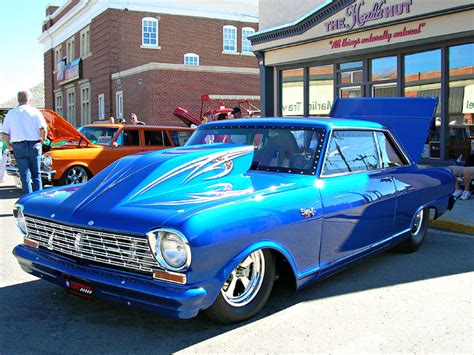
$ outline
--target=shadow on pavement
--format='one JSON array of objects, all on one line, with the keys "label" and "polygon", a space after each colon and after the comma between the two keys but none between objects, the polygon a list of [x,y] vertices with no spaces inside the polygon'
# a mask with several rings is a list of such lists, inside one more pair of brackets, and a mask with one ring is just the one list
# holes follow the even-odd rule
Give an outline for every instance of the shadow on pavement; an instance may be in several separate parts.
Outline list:
[{"label": "shadow on pavement", "polygon": [[132,310],[102,302],[92,303],[65,294],[62,289],[41,280],[0,288],[0,341],[3,353],[35,352],[46,353],[83,353],[87,352],[102,353],[170,353],[185,349],[191,346],[241,327],[275,315],[280,311],[306,301],[316,302],[325,298],[339,296],[366,290],[469,272],[474,270],[473,252],[474,248],[474,238],[452,237],[432,235],[417,253],[407,255],[387,252],[372,258],[328,279],[296,293],[291,291],[291,285],[287,282],[278,282],[267,305],[258,317],[238,325],[224,326],[212,323],[203,316],[188,320],[180,320],[161,318],[155,314]]}]

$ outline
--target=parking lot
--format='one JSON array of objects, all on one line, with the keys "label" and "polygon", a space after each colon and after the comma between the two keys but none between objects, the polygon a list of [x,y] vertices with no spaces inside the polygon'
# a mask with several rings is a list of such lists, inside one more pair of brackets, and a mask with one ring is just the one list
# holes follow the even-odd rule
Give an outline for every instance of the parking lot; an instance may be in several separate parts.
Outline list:
[{"label": "parking lot", "polygon": [[1,353],[151,353],[185,352],[189,353],[324,352],[442,352],[473,353],[473,333],[474,237],[452,234],[430,230],[426,242],[419,252],[408,255],[386,252],[297,293],[291,292],[289,283],[278,282],[265,309],[256,318],[238,325],[223,326],[212,323],[202,316],[189,320],[175,320],[102,302],[92,303],[66,294],[63,289],[32,277],[21,271],[10,251],[21,241],[10,211],[20,192],[11,186],[11,179],[0,186],[0,224],[1,230],[0,259],[0,335]]}]

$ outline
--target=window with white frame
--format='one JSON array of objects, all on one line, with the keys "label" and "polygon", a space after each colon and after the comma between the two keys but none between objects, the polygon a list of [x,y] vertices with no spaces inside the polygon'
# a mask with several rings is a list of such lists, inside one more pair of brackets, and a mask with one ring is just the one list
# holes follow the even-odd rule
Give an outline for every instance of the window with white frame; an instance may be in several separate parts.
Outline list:
[{"label": "window with white frame", "polygon": [[120,119],[121,118],[123,118],[123,91],[117,91],[116,94],[116,117]]},{"label": "window with white frame", "polygon": [[54,53],[54,60],[55,66],[54,70],[57,71],[59,68],[59,64],[62,60],[62,45],[59,45],[59,46],[55,48]]},{"label": "window with white frame", "polygon": [[104,120],[105,118],[105,96],[104,94],[100,94],[99,96],[98,94],[98,116],[99,120]]},{"label": "window with white frame", "polygon": [[250,40],[248,40],[248,36],[254,34],[255,30],[252,28],[248,27],[244,27],[242,30],[242,53],[252,53]]},{"label": "window with white frame", "polygon": [[223,27],[223,51],[226,52],[236,52],[237,50],[237,29],[235,26],[227,25]]},{"label": "window with white frame", "polygon": [[69,63],[73,60],[75,59],[75,38],[73,37],[66,42],[66,50],[67,62]]},{"label": "window with white frame", "polygon": [[155,18],[147,17],[142,19],[142,45],[144,46],[157,47],[158,45],[158,20]]},{"label": "window with white frame", "polygon": [[80,47],[81,57],[83,58],[87,56],[91,53],[90,38],[90,27],[88,26],[80,32]]},{"label": "window with white frame", "polygon": [[55,105],[54,105],[56,113],[61,116],[63,116],[63,96],[62,92],[58,92],[56,93],[55,94]]},{"label": "window with white frame", "polygon": [[194,53],[186,53],[184,56],[184,64],[187,65],[194,65],[198,66],[199,64],[199,55],[198,55]]},{"label": "window with white frame", "polygon": [[75,117],[76,113],[75,100],[75,87],[68,89],[66,94],[67,96],[67,120],[73,125],[75,125]]},{"label": "window with white frame", "polygon": [[83,85],[80,87],[81,107],[81,125],[83,125],[91,123],[91,113],[90,96],[90,92],[91,90],[89,82],[88,84]]}]

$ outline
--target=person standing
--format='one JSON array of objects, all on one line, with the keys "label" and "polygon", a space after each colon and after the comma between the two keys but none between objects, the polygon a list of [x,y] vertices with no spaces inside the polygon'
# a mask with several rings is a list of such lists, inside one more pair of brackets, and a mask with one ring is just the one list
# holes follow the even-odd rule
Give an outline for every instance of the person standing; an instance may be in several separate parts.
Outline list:
[{"label": "person standing", "polygon": [[8,149],[13,149],[13,154],[17,162],[24,193],[28,193],[42,189],[42,183],[40,174],[40,170],[42,150],[42,143],[46,138],[47,125],[41,112],[37,109],[31,106],[32,95],[30,91],[19,91],[17,95],[18,105],[13,109],[9,111],[4,120],[2,135]]},{"label": "person standing", "polygon": [[133,126],[134,125],[145,125],[145,123],[141,121],[139,121],[137,115],[135,113],[131,113],[130,116],[130,120]]}]

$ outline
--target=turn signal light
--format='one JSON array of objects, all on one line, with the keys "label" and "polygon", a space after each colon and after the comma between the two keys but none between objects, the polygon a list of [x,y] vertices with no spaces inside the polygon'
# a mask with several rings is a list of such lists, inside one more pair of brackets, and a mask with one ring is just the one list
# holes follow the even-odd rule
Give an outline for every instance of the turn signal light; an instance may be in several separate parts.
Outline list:
[{"label": "turn signal light", "polygon": [[25,238],[24,239],[24,244],[32,247],[37,248],[39,247],[39,243],[35,241]]},{"label": "turn signal light", "polygon": [[156,279],[175,283],[184,284],[186,283],[186,275],[182,274],[174,273],[159,271],[155,271],[153,274],[153,278]]}]

